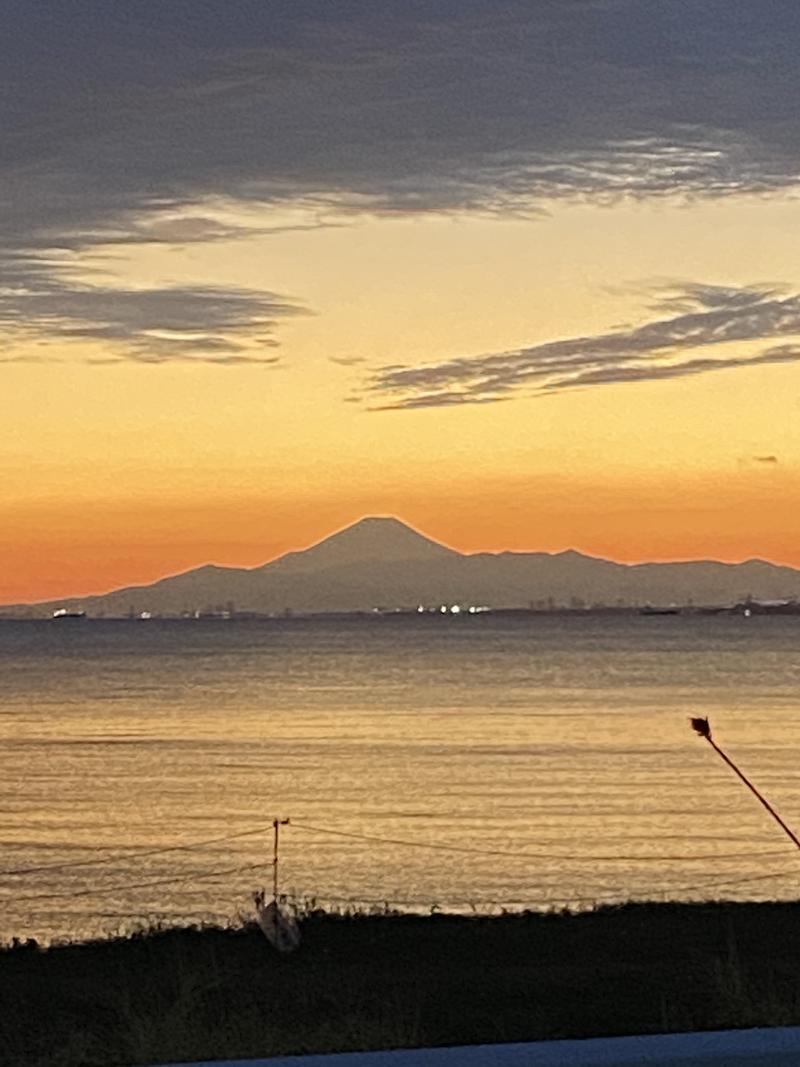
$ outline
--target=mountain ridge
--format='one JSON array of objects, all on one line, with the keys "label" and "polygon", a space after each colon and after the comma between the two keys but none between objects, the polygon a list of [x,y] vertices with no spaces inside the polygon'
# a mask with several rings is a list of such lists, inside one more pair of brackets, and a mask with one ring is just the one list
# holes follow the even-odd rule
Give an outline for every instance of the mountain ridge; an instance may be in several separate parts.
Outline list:
[{"label": "mountain ridge", "polygon": [[499,607],[563,604],[567,605],[668,603],[727,604],[752,596],[764,598],[800,597],[800,570],[758,559],[733,564],[712,560],[623,563],[568,549],[556,553],[511,551],[463,553],[430,538],[394,516],[367,516],[306,547],[250,568],[230,567],[209,563],[141,585],[128,586],[103,593],[6,606],[2,609],[46,615],[59,608],[117,615],[141,614],[192,614],[215,609],[276,614],[291,612],[389,610],[454,602]]}]

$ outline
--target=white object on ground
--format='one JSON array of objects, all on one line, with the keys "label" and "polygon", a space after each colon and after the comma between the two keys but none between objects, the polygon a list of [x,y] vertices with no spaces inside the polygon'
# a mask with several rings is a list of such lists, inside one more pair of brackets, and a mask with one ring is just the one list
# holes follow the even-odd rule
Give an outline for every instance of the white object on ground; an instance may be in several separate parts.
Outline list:
[{"label": "white object on ground", "polygon": [[441,1048],[281,1057],[255,1060],[233,1060],[164,1066],[169,1067],[798,1067],[800,1063],[800,1027],[619,1037]]},{"label": "white object on ground", "polygon": [[274,900],[265,906],[263,892],[254,896],[256,908],[257,923],[268,940],[278,951],[285,954],[294,951],[300,943],[300,932],[295,917]]}]

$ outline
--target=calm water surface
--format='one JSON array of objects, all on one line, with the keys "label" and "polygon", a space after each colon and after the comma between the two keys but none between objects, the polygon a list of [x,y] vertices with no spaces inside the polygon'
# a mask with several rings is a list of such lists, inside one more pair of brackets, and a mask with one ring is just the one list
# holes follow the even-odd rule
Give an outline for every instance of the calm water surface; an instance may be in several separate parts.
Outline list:
[{"label": "calm water surface", "polygon": [[[800,735],[800,618],[513,618],[486,615],[469,618],[160,622],[0,622],[0,936],[76,937],[128,928],[139,919],[226,919],[249,913],[251,889],[270,882],[271,818],[291,817],[282,837],[281,884],[287,893],[329,904],[389,902],[411,908],[490,909],[632,898],[800,897],[800,857],[736,778],[686,725],[689,714],[710,715],[717,739],[797,829],[800,823],[797,739]],[[260,829],[265,832],[146,857],[141,853]],[[455,849],[413,847],[345,836],[350,833]],[[29,871],[102,857],[104,864]]]}]

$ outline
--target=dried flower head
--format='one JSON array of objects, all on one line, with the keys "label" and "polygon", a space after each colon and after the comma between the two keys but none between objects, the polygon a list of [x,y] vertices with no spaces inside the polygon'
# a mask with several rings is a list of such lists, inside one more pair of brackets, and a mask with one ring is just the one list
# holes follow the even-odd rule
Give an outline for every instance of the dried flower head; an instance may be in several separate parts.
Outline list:
[{"label": "dried flower head", "polygon": [[706,717],[690,717],[690,723],[694,731],[700,736],[707,739],[711,740],[711,730],[708,718]]}]

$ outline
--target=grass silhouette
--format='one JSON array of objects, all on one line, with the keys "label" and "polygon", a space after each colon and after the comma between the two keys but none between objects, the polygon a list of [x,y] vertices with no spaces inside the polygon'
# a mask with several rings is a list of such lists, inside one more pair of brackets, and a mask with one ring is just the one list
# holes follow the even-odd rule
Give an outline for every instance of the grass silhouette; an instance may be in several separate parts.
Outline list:
[{"label": "grass silhouette", "polygon": [[629,904],[582,912],[526,912],[492,917],[310,912],[303,917],[303,943],[289,957],[276,954],[254,923],[235,928],[197,927],[138,930],[121,939],[40,948],[23,944],[0,951],[0,1063],[23,1067],[92,1067],[349,1050],[479,1043],[800,1023],[800,905],[793,903],[718,903],[710,904]]}]

